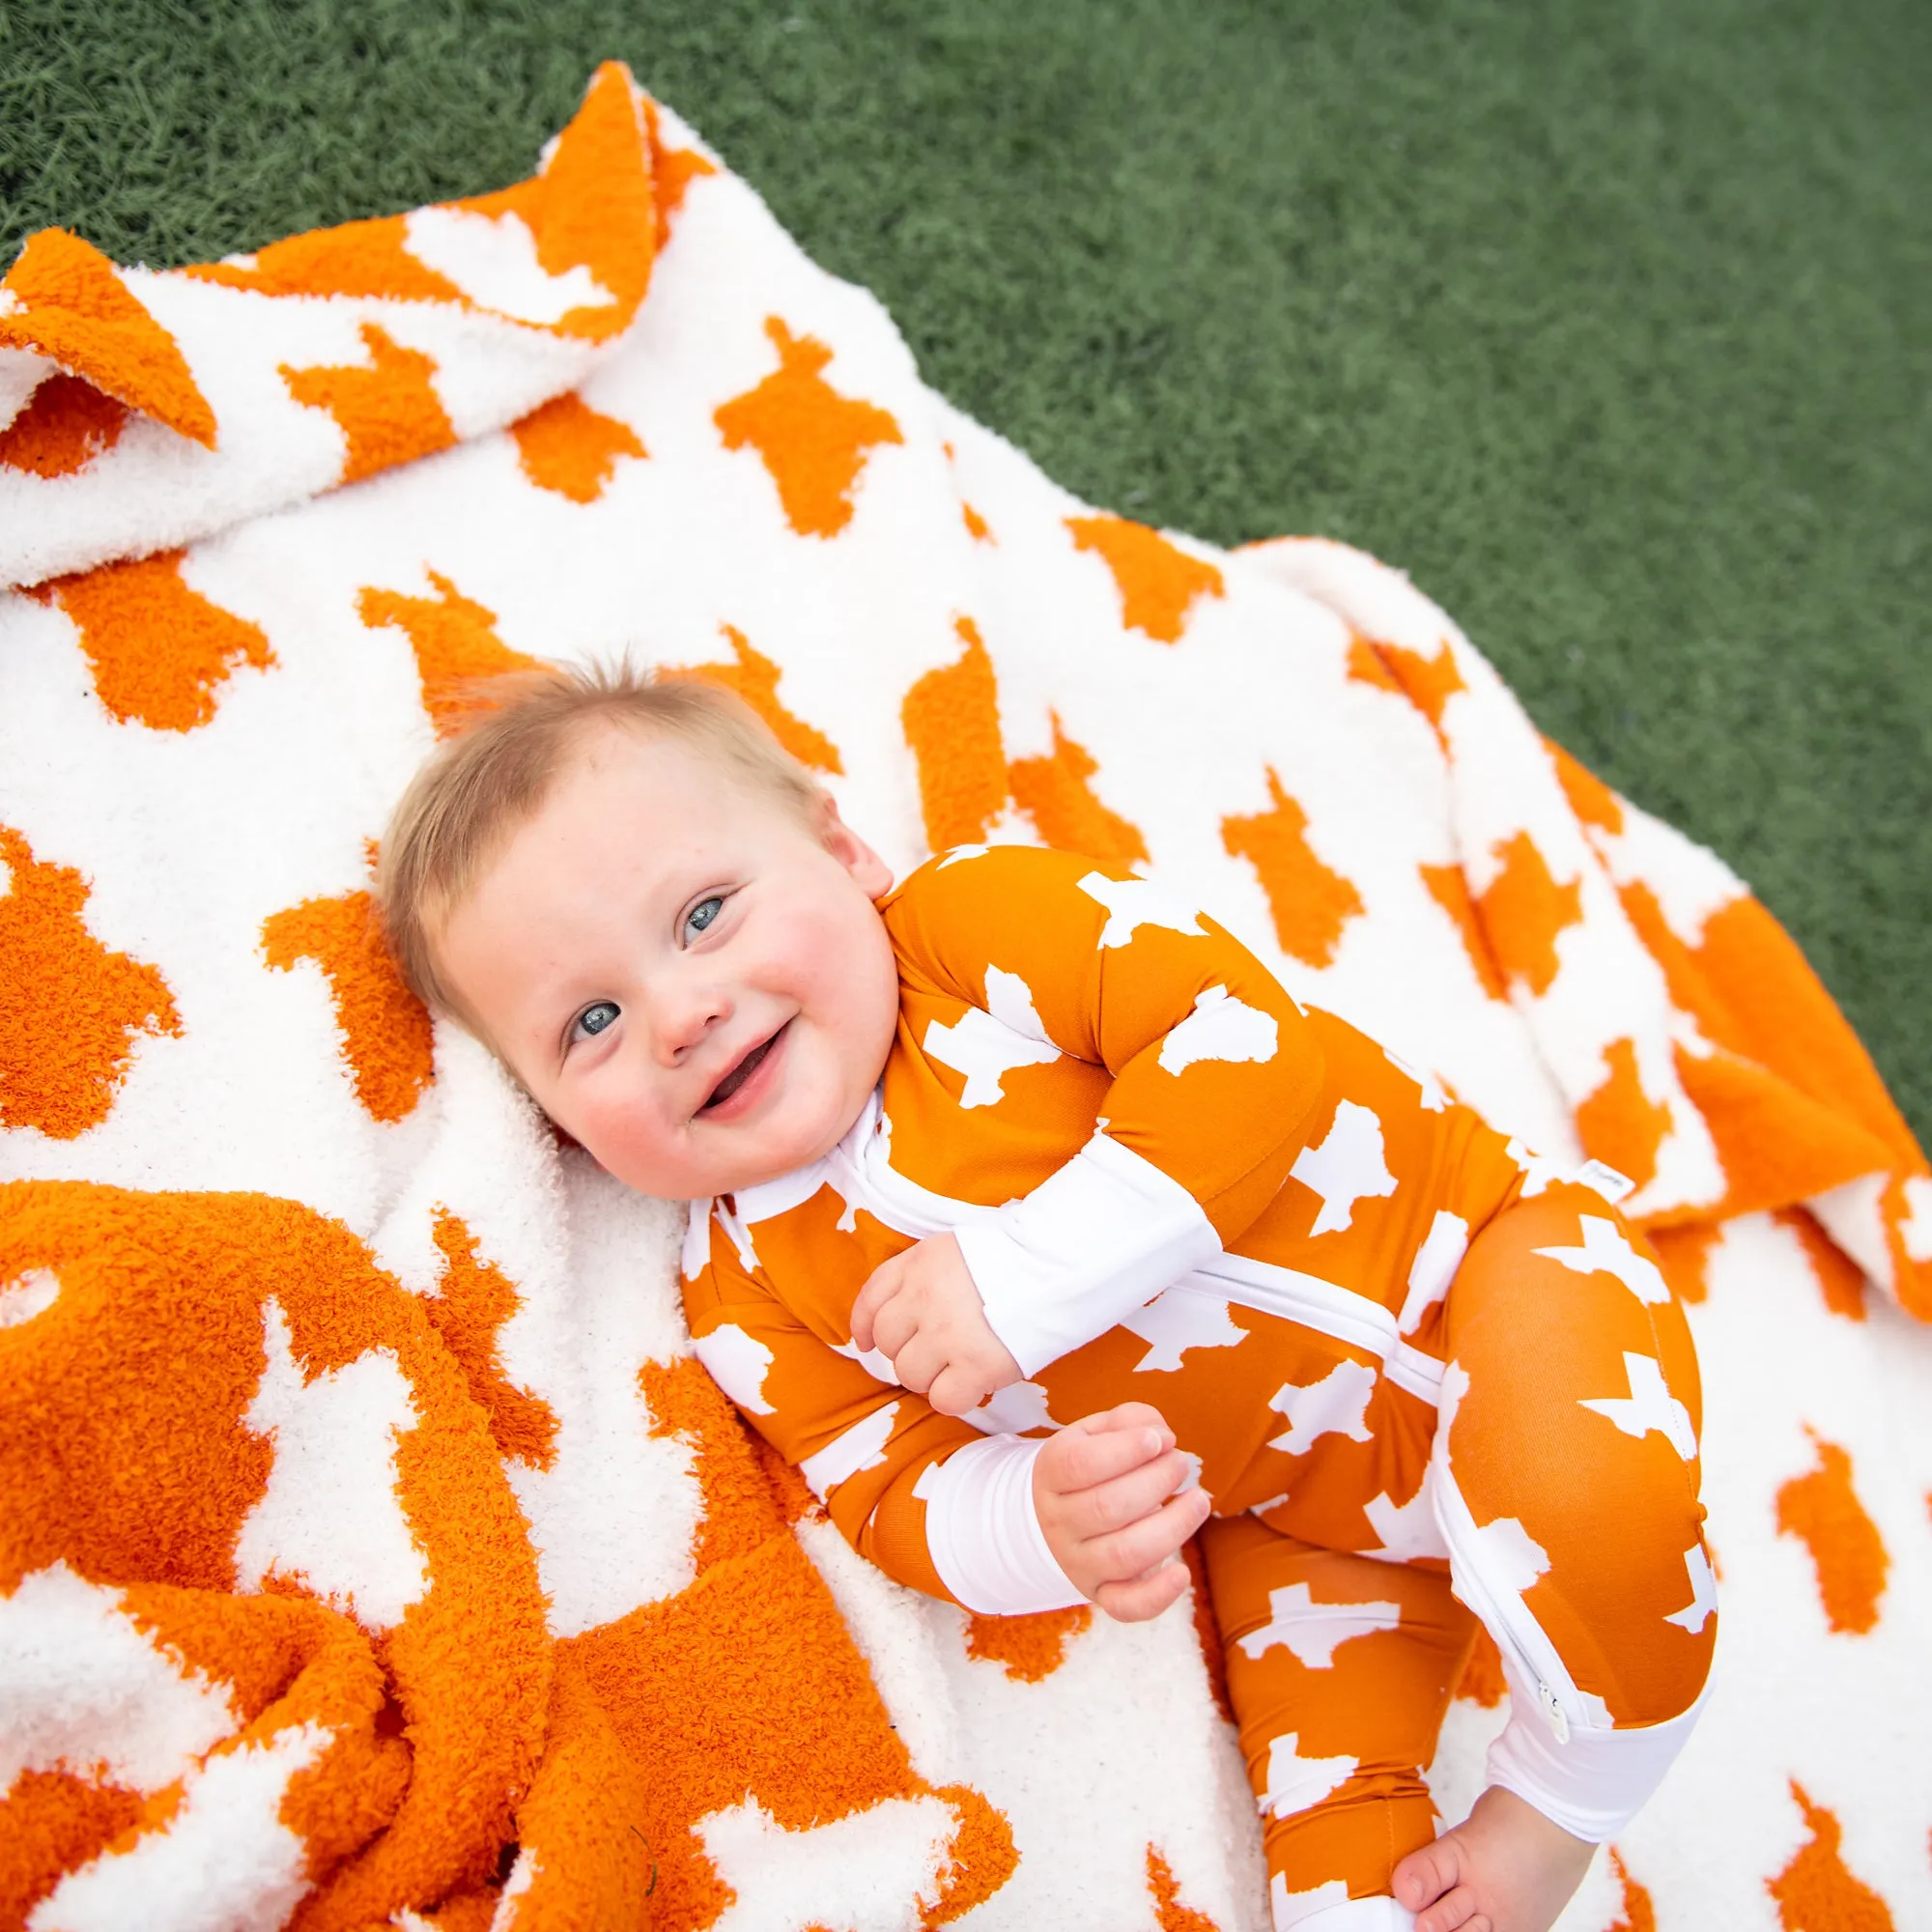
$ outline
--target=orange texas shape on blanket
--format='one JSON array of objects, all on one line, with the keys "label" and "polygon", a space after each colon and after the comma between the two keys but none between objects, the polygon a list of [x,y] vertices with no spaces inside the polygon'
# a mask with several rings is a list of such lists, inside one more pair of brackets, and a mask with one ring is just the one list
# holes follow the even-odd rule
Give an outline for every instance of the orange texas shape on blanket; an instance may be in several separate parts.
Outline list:
[{"label": "orange texas shape on blanket", "polygon": [[130,413],[126,405],[97,389],[80,378],[60,371],[42,380],[28,403],[0,433],[0,466],[46,479],[72,474],[86,466],[98,454],[116,445]]},{"label": "orange texas shape on blanket", "polygon": [[339,479],[344,485],[452,445],[458,439],[435,386],[436,362],[425,353],[398,345],[378,323],[364,321],[359,328],[367,364],[297,368],[282,363],[278,370],[295,401],[328,412],[342,432],[347,449]]},{"label": "orange texas shape on blanket", "polygon": [[1364,913],[1362,898],[1351,882],[1326,866],[1307,842],[1307,813],[1286,791],[1271,766],[1265,774],[1272,808],[1266,812],[1249,816],[1230,816],[1222,821],[1223,843],[1230,856],[1246,858],[1254,867],[1267,898],[1278,942],[1284,952],[1313,967],[1325,967],[1333,962],[1347,923]]},{"label": "orange texas shape on blanket", "polygon": [[1051,713],[1052,750],[1048,754],[1007,762],[1002,736],[996,676],[981,636],[971,618],[961,616],[955,626],[965,649],[957,660],[922,674],[901,703],[902,727],[916,760],[924,828],[931,850],[980,842],[1011,800],[1026,813],[1047,844],[1124,866],[1147,864],[1150,849],[1139,828],[1105,804],[1090,783],[1100,768],[1090,753],[1065,733],[1058,713]]},{"label": "orange texas shape on blanket", "polygon": [[379,914],[371,893],[357,889],[334,897],[317,897],[270,916],[262,924],[262,952],[270,967],[288,972],[304,960],[319,966],[327,983],[343,1053],[356,1098],[374,1121],[392,1123],[410,1114],[434,1076],[434,1034],[431,1016],[401,977],[383,939]]},{"label": "orange texas shape on blanket", "polygon": [[1846,1866],[1841,1851],[1842,1828],[1834,1812],[1814,1804],[1794,1778],[1789,1789],[1811,1835],[1778,1875],[1767,1881],[1767,1889],[1776,1905],[1783,1932],[1895,1932],[1893,1918],[1884,1900]]},{"label": "orange texas shape on blanket", "polygon": [[1580,883],[1575,880],[1559,885],[1552,877],[1542,852],[1527,833],[1518,833],[1497,850],[1501,870],[1475,901],[1478,918],[1503,961],[1507,979],[1520,981],[1533,997],[1547,992],[1558,973],[1557,938],[1581,919]]},{"label": "orange texas shape on blanket", "polygon": [[1124,626],[1142,631],[1150,639],[1171,644],[1179,641],[1195,602],[1202,597],[1218,598],[1224,595],[1224,581],[1218,567],[1184,551],[1149,526],[1111,514],[1065,519],[1065,526],[1077,550],[1097,553],[1110,570],[1121,597]]},{"label": "orange texas shape on blanket", "polygon": [[183,581],[184,552],[174,551],[50,580],[27,594],[59,607],[73,622],[101,704],[118,721],[185,733],[209,723],[216,713],[215,692],[239,662],[265,670],[276,663],[261,627],[223,609]]},{"label": "orange texas shape on blanket", "polygon": [[447,737],[461,727],[469,708],[469,685],[507,672],[539,668],[539,660],[504,645],[496,633],[497,613],[462,593],[448,578],[431,568],[426,573],[436,596],[427,598],[369,585],[358,592],[356,610],[363,623],[371,628],[394,626],[406,634],[413,650],[426,711],[438,737]]},{"label": "orange texas shape on blanket", "polygon": [[956,619],[956,630],[965,649],[958,660],[923,673],[909,690],[901,705],[902,726],[917,764],[923,816],[930,850],[979,842],[1007,805],[1009,783],[1002,739],[995,674],[980,634],[970,617]]},{"label": "orange texas shape on blanket", "polygon": [[1657,1932],[1657,1921],[1654,1904],[1648,1889],[1632,1878],[1619,1852],[1608,1847],[1608,1861],[1620,1891],[1620,1914],[1618,1919],[1607,1928],[1607,1932]]},{"label": "orange texas shape on blanket", "polygon": [[1146,866],[1151,854],[1139,828],[1101,802],[1089,781],[1098,773],[1098,764],[1087,750],[1065,734],[1058,712],[1049,713],[1053,748],[1047,755],[1013,760],[1007,773],[1013,802],[1025,812],[1049,845],[1081,853],[1120,867]]},{"label": "orange texas shape on blanket", "polygon": [[1040,1682],[1063,1665],[1068,1642],[1092,1626],[1092,1607],[1083,1605],[1064,1609],[1017,1615],[973,1614],[967,1618],[966,1652],[975,1660],[999,1663],[1010,1679],[1030,1683]]},{"label": "orange texas shape on blanket", "polygon": [[106,947],[90,931],[83,917],[89,887],[78,870],[37,860],[21,834],[0,825],[0,865],[10,883],[0,897],[0,955],[9,965],[0,981],[0,1127],[33,1127],[53,1139],[71,1140],[106,1119],[132,1058],[137,1034],[179,1036],[183,1030],[171,994],[156,968]]},{"label": "orange texas shape on blanket", "polygon": [[731,691],[756,711],[783,748],[808,768],[839,776],[845,768],[837,747],[824,733],[787,710],[778,695],[781,668],[751,645],[744,634],[728,623],[720,627],[733,653],[733,662],[658,668],[659,679],[705,681]]},{"label": "orange texas shape on blanket", "polygon": [[875,405],[841,394],[823,378],[834,352],[814,336],[795,336],[781,318],[771,315],[764,326],[779,353],[780,366],[750,390],[718,407],[713,418],[727,449],[753,448],[773,479],[785,517],[796,533],[829,539],[843,529],[854,514],[853,492],[869,451],[880,444],[901,444],[905,439],[893,415]]},{"label": "orange texas shape on blanket", "polygon": [[592,410],[576,391],[568,391],[546,402],[509,426],[524,475],[533,484],[583,505],[599,498],[608,485],[620,458],[644,459],[649,452],[629,425]]},{"label": "orange texas shape on blanket", "polygon": [[510,1381],[503,1369],[497,1339],[500,1327],[522,1303],[514,1284],[493,1264],[479,1257],[477,1240],[460,1217],[439,1206],[433,1222],[433,1238],[445,1263],[434,1293],[423,1297],[424,1311],[463,1371],[470,1393],[488,1417],[492,1436],[502,1457],[546,1470],[554,1463],[557,1418],[548,1403]]},{"label": "orange texas shape on blanket", "polygon": [[1811,1555],[1826,1620],[1833,1632],[1861,1634],[1876,1627],[1891,1561],[1880,1532],[1855,1492],[1850,1455],[1842,1448],[1806,1430],[1818,1453],[1817,1467],[1784,1483],[1776,1493],[1777,1529],[1802,1541]]},{"label": "orange texas shape on blanket", "polygon": [[1425,716],[1440,737],[1442,713],[1449,697],[1465,687],[1446,639],[1433,656],[1425,658],[1418,652],[1394,645],[1376,646],[1399,686]]},{"label": "orange texas shape on blanket", "polygon": [[1417,867],[1426,890],[1453,922],[1479,984],[1488,997],[1500,1001],[1508,997],[1506,988],[1469,892],[1466,877],[1460,864],[1435,866],[1424,864]]},{"label": "orange texas shape on blanket", "polygon": [[1578,1133],[1587,1149],[1641,1188],[1656,1176],[1659,1153],[1671,1124],[1668,1108],[1650,1099],[1639,1075],[1634,1041],[1627,1037],[1613,1040],[1605,1050],[1606,1074],[1603,1082],[1574,1110]]}]

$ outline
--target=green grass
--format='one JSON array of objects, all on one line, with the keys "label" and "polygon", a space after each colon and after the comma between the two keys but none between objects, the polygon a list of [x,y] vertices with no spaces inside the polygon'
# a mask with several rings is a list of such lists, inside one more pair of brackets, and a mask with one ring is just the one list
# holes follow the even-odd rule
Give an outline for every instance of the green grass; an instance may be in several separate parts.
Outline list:
[{"label": "green grass", "polygon": [[821,263],[882,296],[936,385],[1091,498],[1227,543],[1294,529],[1347,537],[1409,569],[1502,667],[1542,724],[1633,796],[1718,847],[1790,924],[1864,1035],[1923,1138],[1932,1134],[1932,11],[1919,0],[808,0],[764,8],[738,0],[12,0],[0,14],[0,253],[43,223],[71,225],[120,259],[175,264],[521,177],[600,57],[616,54],[708,135]]}]

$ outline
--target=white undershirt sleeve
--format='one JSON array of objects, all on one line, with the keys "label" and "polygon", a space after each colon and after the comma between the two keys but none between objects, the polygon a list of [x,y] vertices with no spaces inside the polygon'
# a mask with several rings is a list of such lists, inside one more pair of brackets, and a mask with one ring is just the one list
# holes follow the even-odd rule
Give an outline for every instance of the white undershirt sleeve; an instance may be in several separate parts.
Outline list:
[{"label": "white undershirt sleeve", "polygon": [[1066,1577],[1048,1547],[1035,1509],[1032,1482],[1034,1463],[1045,1439],[997,1434],[967,1444],[923,1471],[912,1492],[926,1503],[925,1528],[928,1549],[936,1572],[953,1597],[968,1609],[982,1614],[1014,1615],[1073,1606],[1088,1601]]},{"label": "white undershirt sleeve", "polygon": [[1219,1237],[1194,1195],[1150,1161],[1100,1131],[1069,1161],[1030,1194],[953,1231],[992,1328],[1028,1376],[1107,1331],[1174,1282],[1222,1252]]}]

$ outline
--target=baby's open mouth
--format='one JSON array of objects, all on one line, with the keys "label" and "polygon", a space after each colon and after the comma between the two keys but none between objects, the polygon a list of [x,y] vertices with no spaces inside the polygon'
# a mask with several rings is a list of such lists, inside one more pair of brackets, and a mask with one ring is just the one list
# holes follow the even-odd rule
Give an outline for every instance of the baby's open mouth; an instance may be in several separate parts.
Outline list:
[{"label": "baby's open mouth", "polygon": [[727,1101],[755,1072],[786,1030],[782,1026],[779,1031],[750,1050],[726,1074],[710,1094],[700,1111],[708,1111]]}]

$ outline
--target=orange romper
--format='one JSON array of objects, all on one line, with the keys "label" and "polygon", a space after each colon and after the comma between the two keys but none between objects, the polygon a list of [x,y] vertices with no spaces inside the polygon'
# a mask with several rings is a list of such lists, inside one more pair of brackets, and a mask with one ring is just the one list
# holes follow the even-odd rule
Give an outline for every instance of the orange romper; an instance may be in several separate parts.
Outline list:
[{"label": "orange romper", "polygon": [[[1077,1603],[1033,1515],[1031,1463],[1055,1427],[1131,1399],[1159,1408],[1214,1501],[1202,1537],[1244,1752],[1265,1826],[1275,1924],[1329,1932],[1412,1924],[1388,1893],[1393,1864],[1435,1833],[1423,1771],[1480,1619],[1498,1642],[1513,1696],[1488,1773],[1579,1837],[1611,1837],[1653,1791],[1695,1719],[1716,1636],[1715,1586],[1699,1525],[1697,1370],[1686,1323],[1648,1248],[1605,1195],[1621,1178],[1539,1160],[1334,1015],[1297,1007],[1264,966],[1219,926],[1145,881],[1058,851],[960,847],[928,862],[880,903],[901,976],[897,1034],[876,1095],[836,1150],[814,1166],[693,1208],[684,1262],[686,1306],[697,1354],[753,1425],[803,1472],[852,1545],[899,1581],[980,1612],[1016,1614]],[[872,1269],[921,1237],[954,1233],[995,1329],[1028,1376],[964,1419],[939,1414],[851,1341],[850,1309]]]}]

